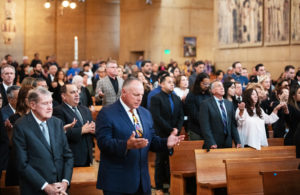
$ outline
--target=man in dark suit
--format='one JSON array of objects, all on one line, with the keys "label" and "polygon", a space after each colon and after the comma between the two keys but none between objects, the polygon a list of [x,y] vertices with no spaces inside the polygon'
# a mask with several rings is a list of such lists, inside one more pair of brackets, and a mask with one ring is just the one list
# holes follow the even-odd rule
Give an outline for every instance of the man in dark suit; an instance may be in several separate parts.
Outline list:
[{"label": "man in dark suit", "polygon": [[[4,124],[2,120],[0,120],[0,157],[1,155],[0,162],[0,177],[1,179],[2,171],[3,169],[4,171],[7,167],[7,164],[9,156],[9,140],[6,129],[5,130]],[[0,117],[2,117],[1,111],[0,113]]]},{"label": "man in dark suit", "polygon": [[74,159],[74,167],[90,166],[93,160],[92,155],[93,139],[93,135],[95,131],[95,124],[92,120],[92,116],[90,111],[87,107],[79,105],[79,99],[80,99],[78,90],[76,86],[72,84],[65,84],[61,89],[61,94],[63,102],[62,104],[54,108],[54,112],[53,115],[59,118],[63,121],[65,125],[73,123],[75,119],[76,121],[75,125],[67,130],[66,133],[68,139],[69,145],[72,151]]},{"label": "man in dark suit", "polygon": [[0,90],[2,97],[3,101],[2,106],[6,106],[8,103],[7,94],[6,92],[8,88],[9,87],[13,85],[15,77],[15,68],[13,66],[9,65],[5,65],[1,67],[1,73],[2,83],[0,85]]},{"label": "man in dark suit", "polygon": [[223,99],[224,92],[224,88],[222,82],[216,81],[211,84],[211,89],[213,97],[207,99],[201,103],[200,108],[200,112],[199,121],[201,125],[201,130],[204,137],[205,142],[203,148],[209,149],[222,148],[231,148],[233,139],[237,147],[241,147],[240,142],[239,135],[236,127],[235,112],[232,103],[225,99]]},{"label": "man in dark suit", "polygon": [[36,194],[65,194],[68,184],[70,184],[72,174],[73,164],[72,152],[69,148],[65,134],[63,130],[63,125],[62,121],[52,116],[52,100],[51,93],[42,87],[38,87],[30,91],[28,95],[28,100],[31,112],[23,117],[16,121],[14,128],[13,140],[14,148],[18,170],[20,174],[19,178],[21,194]]},{"label": "man in dark suit", "polygon": [[257,83],[260,77],[264,75],[265,75],[266,71],[265,72],[265,68],[263,64],[257,64],[255,67],[256,75],[254,75],[250,76],[249,81],[250,82],[252,82]]},{"label": "man in dark suit", "polygon": [[49,88],[53,86],[51,85],[54,80],[56,74],[58,70],[57,66],[54,64],[50,64],[49,67],[48,75],[46,81]]},{"label": "man in dark suit", "polygon": [[[181,101],[179,97],[172,93],[174,89],[174,79],[168,74],[161,78],[160,83],[162,91],[156,95],[152,97],[150,107],[150,111],[152,115],[154,123],[154,127],[156,131],[156,134],[163,138],[167,138],[175,129],[179,133],[183,125],[184,119],[183,106]],[[163,194],[163,185],[165,182],[170,184],[169,156],[168,152],[161,151],[156,154],[155,167],[155,182],[157,193],[155,194]]]},{"label": "man in dark suit", "polygon": [[163,151],[167,151],[184,139],[184,136],[177,136],[177,130],[174,130],[168,138],[160,138],[155,135],[152,118],[150,112],[140,106],[144,92],[143,84],[137,78],[130,78],[125,81],[123,85],[121,98],[111,105],[102,108],[97,117],[96,134],[98,145],[101,151],[100,165],[98,175],[97,188],[103,189],[105,195],[137,194],[135,195],[151,194],[151,190],[150,179],[148,171],[148,150],[156,152]]},{"label": "man in dark suit", "polygon": [[7,93],[8,103],[7,105],[1,108],[2,118],[3,121],[6,121],[10,116],[14,114],[16,109],[17,99],[20,87],[15,85],[13,85],[7,89]]}]

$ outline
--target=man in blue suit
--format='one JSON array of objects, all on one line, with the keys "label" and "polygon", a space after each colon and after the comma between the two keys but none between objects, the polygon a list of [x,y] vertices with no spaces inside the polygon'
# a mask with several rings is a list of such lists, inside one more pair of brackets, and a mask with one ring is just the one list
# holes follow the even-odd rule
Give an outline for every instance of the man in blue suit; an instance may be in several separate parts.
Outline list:
[{"label": "man in blue suit", "polygon": [[96,136],[98,145],[101,151],[101,160],[98,175],[97,188],[102,189],[105,195],[138,194],[138,195],[147,194],[151,194],[150,178],[148,171],[148,150],[156,152],[161,151],[167,151],[184,139],[184,136],[176,136],[178,130],[174,130],[168,138],[161,138],[155,135],[152,118],[150,112],[140,106],[144,92],[143,84],[137,78],[130,78],[125,81],[123,85],[121,98],[114,103],[102,109],[97,116],[96,127]]},{"label": "man in blue suit", "polygon": [[7,95],[8,103],[7,105],[1,108],[2,118],[3,121],[6,121],[10,116],[14,114],[16,109],[17,99],[20,88],[19,86],[14,85],[9,87],[8,87],[7,91]]}]

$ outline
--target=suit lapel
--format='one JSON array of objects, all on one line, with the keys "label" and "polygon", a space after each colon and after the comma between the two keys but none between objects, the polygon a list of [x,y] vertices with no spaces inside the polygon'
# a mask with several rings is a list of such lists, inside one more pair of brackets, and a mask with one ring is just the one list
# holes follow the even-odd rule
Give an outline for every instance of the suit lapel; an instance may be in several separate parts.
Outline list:
[{"label": "suit lapel", "polygon": [[54,127],[53,120],[49,119],[48,121],[47,119],[47,123],[49,134],[51,147],[53,154],[56,154],[55,145],[56,147],[56,141],[54,131],[55,125]]},{"label": "suit lapel", "polygon": [[[87,117],[84,112],[83,110],[85,110],[81,107],[83,106],[77,106],[78,109],[82,117],[84,123],[88,122],[87,121]],[[89,122],[91,122],[90,120]],[[84,124],[83,123],[83,125],[84,125]]]},{"label": "suit lapel", "polygon": [[[110,80],[109,76],[106,77],[106,82],[109,86],[110,90],[111,88],[114,94],[115,92],[114,88]],[[117,94],[116,93],[116,95],[117,95]]]},{"label": "suit lapel", "polygon": [[213,96],[211,99],[211,103],[214,108],[219,114],[218,115],[221,122],[223,125],[222,115],[219,109],[219,107],[216,102]]},{"label": "suit lapel", "polygon": [[144,138],[147,137],[147,133],[149,133],[145,130],[148,129],[146,127],[143,119],[147,118],[145,117],[144,117],[143,113],[141,111],[140,106],[137,110],[137,112],[139,116],[140,122],[142,126],[143,132],[143,136]]},{"label": "suit lapel", "polygon": [[[72,119],[73,117],[72,122],[75,117],[77,121],[76,124],[77,122],[80,126],[81,123],[79,119],[72,109],[67,105],[64,103],[63,104],[64,108],[65,106],[66,111],[70,111],[67,113],[69,113],[73,116]],[[84,122],[84,117],[83,120]],[[79,108],[78,109],[79,111]]]},{"label": "suit lapel", "polygon": [[[33,131],[37,137],[42,143],[49,151],[51,154],[51,149],[44,136],[38,124],[31,113],[28,116],[29,124],[32,124],[33,126]],[[51,139],[50,142],[51,144]],[[49,127],[48,128],[49,130]]]},{"label": "suit lapel", "polygon": [[118,104],[120,113],[120,118],[122,118],[126,124],[130,127],[130,129],[134,130],[135,128],[132,121],[130,119],[127,113],[124,108],[120,102],[120,100],[118,100]]}]

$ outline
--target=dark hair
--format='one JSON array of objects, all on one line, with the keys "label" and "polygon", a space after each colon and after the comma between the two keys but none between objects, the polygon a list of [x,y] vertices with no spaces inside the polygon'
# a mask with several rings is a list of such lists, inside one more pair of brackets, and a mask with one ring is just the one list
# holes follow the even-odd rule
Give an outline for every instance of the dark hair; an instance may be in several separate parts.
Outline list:
[{"label": "dark hair", "polygon": [[89,63],[86,63],[82,66],[84,67],[89,66]]},{"label": "dark hair", "polygon": [[260,67],[261,67],[265,66],[262,64],[258,64],[255,66],[255,70],[258,71]]},{"label": "dark hair", "polygon": [[14,98],[14,93],[12,92],[19,90],[20,88],[20,87],[16,85],[13,85],[7,88],[7,92],[6,93],[8,98]]},{"label": "dark hair", "polygon": [[197,67],[202,64],[204,65],[206,64],[202,61],[198,61],[193,64],[193,68]]},{"label": "dark hair", "polygon": [[200,94],[205,93],[209,94],[209,87],[207,91],[203,91],[200,86],[200,83],[203,82],[204,79],[207,78],[209,79],[209,75],[205,73],[199,73],[201,74],[197,75],[195,82],[192,88],[192,92],[196,95]]},{"label": "dark hair", "polygon": [[294,97],[297,93],[297,92],[300,87],[299,85],[295,85],[291,87],[288,100],[288,104],[289,104],[294,107],[299,111],[300,111],[300,108],[299,107],[296,99],[294,99]]},{"label": "dark hair", "polygon": [[[64,75],[64,78],[66,76],[64,71],[60,70],[58,70],[55,75],[54,80],[56,82],[58,82],[58,76],[61,71]],[[64,81],[65,81],[65,80],[64,79]]]},{"label": "dark hair", "polygon": [[235,85],[235,83],[228,81],[229,82],[225,82],[223,83],[224,89],[225,92],[223,97],[226,99],[227,99],[228,91],[229,88],[233,85]]},{"label": "dark hair", "polygon": [[28,94],[31,89],[33,89],[33,87],[29,85],[26,85],[21,87],[19,92],[18,95],[16,107],[16,112],[20,114],[22,116],[26,114],[29,109],[29,108],[26,103],[26,99]]},{"label": "dark hair", "polygon": [[221,70],[217,70],[215,74],[216,74],[216,76],[222,75],[221,74],[222,72],[224,76],[224,72]]},{"label": "dark hair", "polygon": [[237,61],[232,64],[232,68],[235,68],[236,64],[240,63],[241,62]]},{"label": "dark hair", "polygon": [[179,67],[172,67],[170,71],[171,73],[175,73],[174,72],[177,68],[179,71],[180,73],[180,71]]},{"label": "dark hair", "polygon": [[71,83],[66,83],[62,86],[61,87],[60,92],[61,94],[65,94],[67,91],[67,85],[75,85]]},{"label": "dark hair", "polygon": [[250,116],[252,117],[254,114],[252,107],[254,102],[253,101],[251,97],[251,96],[254,90],[257,93],[258,99],[257,103],[254,106],[256,110],[256,114],[261,118],[263,117],[262,115],[262,111],[259,105],[259,98],[258,94],[256,90],[252,88],[248,88],[250,89],[246,89],[243,93],[242,97],[243,101],[245,104],[245,108],[246,108],[249,115]]},{"label": "dark hair", "polygon": [[149,60],[145,60],[141,63],[141,67],[144,67],[146,63],[151,63],[151,61]]},{"label": "dark hair", "polygon": [[296,68],[292,65],[286,65],[284,71],[287,72],[291,69],[295,69]]},{"label": "dark hair", "polygon": [[12,55],[8,54],[6,55],[5,55],[4,59],[7,60],[8,60],[8,56],[9,57]]},{"label": "dark hair", "polygon": [[36,78],[35,78],[32,85],[33,87],[37,87],[37,85],[39,82],[46,81],[46,80],[40,77]]},{"label": "dark hair", "polygon": [[165,78],[170,77],[170,74],[169,73],[162,75],[160,79],[160,83],[162,83],[167,79]]},{"label": "dark hair", "polygon": [[298,81],[297,77],[300,77],[300,71],[299,69],[296,73],[295,78],[293,78],[297,81]]},{"label": "dark hair", "polygon": [[165,75],[169,75],[169,73],[165,71],[161,71],[160,73],[159,71],[158,77],[159,83],[163,82],[161,81],[162,77],[165,77]]},{"label": "dark hair", "polygon": [[175,85],[176,87],[180,87],[181,78],[184,76],[186,76],[181,74],[179,75],[175,78]]}]

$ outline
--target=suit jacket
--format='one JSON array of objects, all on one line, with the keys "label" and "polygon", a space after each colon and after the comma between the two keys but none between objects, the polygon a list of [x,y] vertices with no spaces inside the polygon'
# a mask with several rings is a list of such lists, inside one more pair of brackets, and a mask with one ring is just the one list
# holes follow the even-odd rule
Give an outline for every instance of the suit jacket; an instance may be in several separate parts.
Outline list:
[{"label": "suit jacket", "polygon": [[[82,125],[80,121],[77,117],[75,113],[69,106],[64,103],[62,103],[62,104],[54,108],[53,115],[57,117],[63,121],[64,125],[72,123],[75,117],[77,120],[77,122],[73,128],[68,129],[66,133],[69,145],[72,151],[74,159],[74,165],[75,167],[80,166],[86,166],[88,161],[88,163],[92,163],[92,156],[93,138],[92,134],[81,134],[83,123]],[[92,118],[90,110],[87,107],[79,105],[77,107],[83,119],[84,124],[88,121],[93,121]]]},{"label": "suit jacket", "polygon": [[[6,168],[9,156],[9,140],[6,129],[5,130],[4,124],[2,120],[0,120],[0,158],[0,175],[3,169],[4,171]],[[1,112],[0,115],[1,117]],[[1,174],[0,177],[1,179]]]},{"label": "suit jacket", "polygon": [[240,144],[239,134],[236,127],[235,112],[232,103],[225,99],[224,98],[225,107],[227,114],[227,128],[228,132],[227,137],[224,133],[224,126],[221,114],[217,104],[213,96],[202,102],[200,106],[200,116],[199,118],[201,126],[201,130],[204,137],[205,142],[203,148],[209,149],[211,145],[216,145],[220,148],[228,148],[232,147],[232,138],[236,144]]},{"label": "suit jacket", "polygon": [[7,95],[5,89],[3,85],[3,83],[1,83],[0,86],[0,91],[2,98],[2,107],[7,105],[8,103]]},{"label": "suit jacket", "polygon": [[167,138],[173,130],[173,128],[177,128],[179,133],[183,125],[184,119],[183,107],[182,102],[178,96],[174,94],[171,94],[172,99],[174,104],[174,109],[172,114],[169,98],[169,95],[162,91],[151,98],[150,111],[152,115],[154,122],[154,127],[156,131],[156,134],[160,136],[161,137]]},{"label": "suit jacket", "polygon": [[167,139],[161,138],[155,135],[152,118],[150,112],[144,108],[140,106],[137,110],[143,130],[143,137],[149,141],[149,144],[144,148],[127,150],[127,141],[131,135],[134,128],[133,123],[130,119],[124,108],[118,100],[113,104],[102,108],[97,117],[96,126],[96,136],[98,145],[101,151],[101,157],[98,175],[97,188],[109,191],[123,193],[135,193],[138,189],[138,188],[141,183],[142,188],[145,193],[151,193],[150,179],[148,169],[148,151],[150,150],[155,152],[167,150]]},{"label": "suit jacket", "polygon": [[47,125],[49,130],[49,134],[51,146],[48,144],[38,124],[31,113],[30,113],[16,121],[14,128],[13,140],[14,146],[14,152],[16,156],[17,167],[20,174],[20,179],[19,177],[21,194],[27,195],[32,194],[46,194],[41,189],[45,182],[51,183],[60,182],[65,179],[71,182],[72,171],[73,167],[73,160],[71,151],[69,148],[65,134],[63,130],[63,123],[54,116],[47,120]]},{"label": "suit jacket", "polygon": [[252,75],[251,77],[250,75],[249,82],[252,82],[257,83],[258,81],[258,77],[256,75]]},{"label": "suit jacket", "polygon": [[7,120],[10,116],[14,114],[14,113],[10,106],[8,105],[5,106],[1,108],[2,118],[3,121]]},{"label": "suit jacket", "polygon": [[96,93],[96,97],[98,97],[98,94],[100,90],[104,93],[103,101],[102,105],[104,106],[109,105],[113,103],[119,99],[121,95],[121,91],[123,83],[124,82],[122,78],[116,77],[118,81],[118,93],[116,94],[112,84],[109,77],[107,76],[102,79],[101,79],[97,82]]}]

